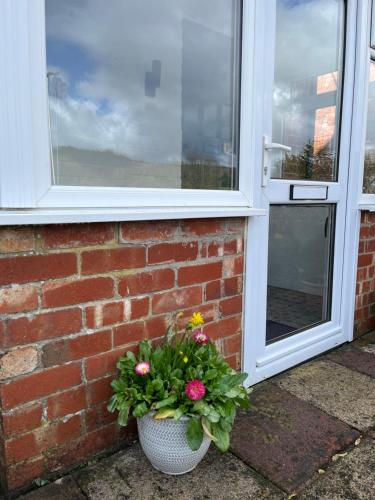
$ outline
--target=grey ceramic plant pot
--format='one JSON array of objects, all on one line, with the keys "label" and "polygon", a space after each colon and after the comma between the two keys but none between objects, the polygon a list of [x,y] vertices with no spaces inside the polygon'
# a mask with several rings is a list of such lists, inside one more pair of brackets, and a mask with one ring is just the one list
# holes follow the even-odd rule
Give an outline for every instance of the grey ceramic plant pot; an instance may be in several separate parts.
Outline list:
[{"label": "grey ceramic plant pot", "polygon": [[192,451],[189,446],[186,437],[186,430],[188,417],[183,417],[178,421],[169,418],[161,420],[155,420],[152,412],[145,416],[137,420],[139,437],[142,449],[154,468],[166,474],[173,475],[180,475],[192,471],[204,457],[208,450],[211,442],[209,438],[204,435],[203,441],[200,447],[197,451]]}]

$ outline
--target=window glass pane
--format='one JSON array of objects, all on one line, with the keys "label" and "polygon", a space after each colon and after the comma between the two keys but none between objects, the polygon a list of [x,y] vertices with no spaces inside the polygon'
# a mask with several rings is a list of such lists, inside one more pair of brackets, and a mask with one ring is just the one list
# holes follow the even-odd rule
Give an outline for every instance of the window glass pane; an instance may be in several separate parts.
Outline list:
[{"label": "window glass pane", "polygon": [[278,152],[273,153],[272,178],[333,181],[337,179],[337,150],[338,143],[343,60],[345,9],[345,0],[277,0],[275,70],[273,100],[273,141],[290,146],[293,151],[289,154]]},{"label": "window glass pane", "polygon": [[101,0],[46,0],[47,62],[54,183],[61,185],[112,186],[156,188],[211,189],[231,190],[237,188],[239,77],[241,0]]},{"label": "window glass pane", "polygon": [[331,205],[270,205],[270,216],[268,270],[267,317],[266,341],[269,343],[293,334],[317,324],[330,320],[331,311],[331,291],[333,248],[333,230],[335,223],[335,207]]},{"label": "window glass pane", "polygon": [[368,101],[367,118],[366,146],[365,147],[365,164],[364,173],[363,192],[369,194],[375,194],[375,63],[371,61],[370,66],[369,91]]}]

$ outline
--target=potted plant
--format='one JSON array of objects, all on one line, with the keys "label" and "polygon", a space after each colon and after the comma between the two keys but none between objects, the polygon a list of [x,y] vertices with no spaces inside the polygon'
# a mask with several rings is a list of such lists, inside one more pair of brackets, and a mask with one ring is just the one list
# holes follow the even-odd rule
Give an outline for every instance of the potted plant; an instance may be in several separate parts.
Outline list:
[{"label": "potted plant", "polygon": [[176,322],[168,328],[162,344],[155,347],[148,341],[140,341],[138,356],[129,350],[118,362],[119,378],[112,382],[114,393],[108,406],[110,412],[118,411],[118,423],[123,426],[127,425],[130,414],[136,417],[141,446],[153,466],[165,474],[183,474],[194,469],[207,452],[212,440],[223,453],[229,448],[230,435],[237,407],[248,408],[250,389],[244,388],[242,384],[247,377],[246,373],[239,373],[232,369],[217,351],[215,345],[202,330],[203,318],[200,313],[194,313],[184,330],[180,332]]}]

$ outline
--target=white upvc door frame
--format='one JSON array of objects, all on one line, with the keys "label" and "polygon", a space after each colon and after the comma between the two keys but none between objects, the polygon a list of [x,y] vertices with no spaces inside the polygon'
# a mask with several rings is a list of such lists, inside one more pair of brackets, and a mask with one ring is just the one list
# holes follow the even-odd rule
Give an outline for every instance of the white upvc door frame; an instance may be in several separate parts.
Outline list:
[{"label": "white upvc door frame", "polygon": [[[355,97],[363,100],[363,96],[358,96],[360,84],[355,79],[357,55],[361,44],[357,36],[363,26],[368,0],[347,0],[344,83],[340,137],[339,172],[338,183],[318,183],[330,186],[331,193],[328,203],[337,203],[334,266],[332,293],[332,312],[330,321],[266,346],[265,338],[266,328],[267,275],[268,257],[268,230],[269,216],[249,219],[247,241],[244,322],[243,368],[249,375],[247,383],[254,384],[345,342],[353,340],[354,306],[359,225],[358,194],[358,153],[351,150],[352,137],[356,134],[352,130]],[[265,191],[262,186],[263,135],[271,136],[273,69],[274,40],[270,31],[275,25],[276,0],[254,0],[255,18],[254,75],[255,100],[253,112],[255,117],[253,135],[255,139],[254,156],[254,203],[259,207],[269,211],[269,199],[274,203],[285,203],[289,182],[271,181]],[[292,181],[296,185],[307,185],[307,181]],[[301,203],[288,200],[288,204]]]}]

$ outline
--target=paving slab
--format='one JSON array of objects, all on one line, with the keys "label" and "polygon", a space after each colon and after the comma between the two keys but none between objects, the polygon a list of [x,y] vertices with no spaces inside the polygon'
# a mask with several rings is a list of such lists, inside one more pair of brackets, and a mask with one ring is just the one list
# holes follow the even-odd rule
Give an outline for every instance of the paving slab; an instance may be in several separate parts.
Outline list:
[{"label": "paving slab", "polygon": [[373,500],[375,497],[375,441],[368,439],[363,441],[360,445],[352,450],[345,456],[340,458],[328,468],[325,474],[319,476],[301,495],[301,499],[306,500]]},{"label": "paving slab", "polygon": [[55,482],[48,485],[40,488],[20,497],[19,496],[19,500],[87,500],[80,490],[76,482],[69,476],[59,479]]},{"label": "paving slab", "polygon": [[277,500],[286,499],[285,495],[267,482],[230,453],[222,454],[212,446],[206,457],[193,472],[180,476],[169,476],[156,471],[149,463],[138,444],[127,450],[75,474],[75,478],[89,500],[122,500],[126,499],[137,500],[201,500],[221,499],[227,500],[248,498]]},{"label": "paving slab", "polygon": [[349,345],[352,345],[366,352],[372,353],[375,354],[375,331],[365,335],[356,340],[351,344]]},{"label": "paving slab", "polygon": [[350,348],[352,349],[340,350],[334,351],[327,355],[324,359],[329,360],[342,365],[348,368],[359,372],[369,376],[375,379],[375,353],[367,352],[363,350],[356,348]]},{"label": "paving slab", "polygon": [[330,462],[332,456],[352,443],[358,438],[359,433],[344,423],[271,383],[266,383],[257,387],[251,396],[252,407],[249,411],[238,413],[232,434],[231,443],[231,449],[234,454],[284,491],[291,493],[302,490],[304,484],[312,478],[321,467]]},{"label": "paving slab", "polygon": [[359,430],[365,431],[375,425],[375,380],[366,375],[362,374],[330,361],[317,360],[300,366],[274,379],[276,384],[301,399],[310,402],[315,406],[336,417]]}]

